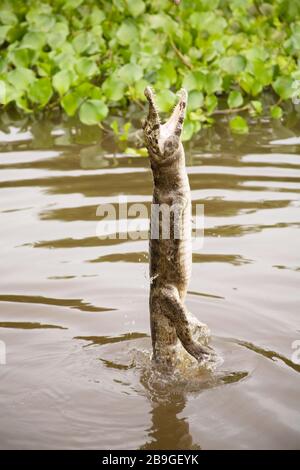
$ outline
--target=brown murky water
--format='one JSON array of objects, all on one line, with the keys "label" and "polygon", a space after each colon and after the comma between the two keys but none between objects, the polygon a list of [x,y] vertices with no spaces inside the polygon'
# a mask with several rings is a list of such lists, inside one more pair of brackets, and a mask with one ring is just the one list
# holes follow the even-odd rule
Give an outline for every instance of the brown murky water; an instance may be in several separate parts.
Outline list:
[{"label": "brown murky water", "polygon": [[117,203],[120,193],[133,202],[151,203],[151,179],[147,158],[115,154],[111,137],[98,144],[98,131],[43,120],[28,128],[18,120],[12,125],[7,116],[2,116],[0,167],[1,280],[0,291],[0,340],[6,344],[6,365],[0,365],[1,392],[0,397],[0,447],[4,448],[189,449],[300,448],[300,366],[295,341],[300,339],[299,317],[300,307],[300,137],[299,121],[292,115],[286,123],[262,121],[253,126],[249,136],[231,137],[221,120],[214,130],[204,132],[186,148],[193,201],[205,204],[205,246],[194,254],[193,274],[187,304],[192,312],[211,327],[213,345],[225,361],[214,372],[188,371],[185,377],[165,381],[151,370],[149,359],[150,346],[148,312],[148,291],[147,240],[98,240],[96,233],[99,218],[95,212],[100,203]]}]

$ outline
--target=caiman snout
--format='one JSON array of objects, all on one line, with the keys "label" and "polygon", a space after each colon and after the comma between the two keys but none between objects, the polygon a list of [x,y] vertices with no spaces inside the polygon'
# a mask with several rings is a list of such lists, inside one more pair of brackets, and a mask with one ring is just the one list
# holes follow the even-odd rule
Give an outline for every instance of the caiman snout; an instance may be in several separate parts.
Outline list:
[{"label": "caiman snout", "polygon": [[146,145],[150,153],[158,157],[162,157],[167,156],[174,152],[180,143],[180,137],[182,132],[188,95],[186,89],[181,89],[178,94],[179,96],[179,100],[170,117],[164,124],[161,124],[159,115],[155,100],[155,96],[153,90],[148,86],[144,92],[149,104],[149,108],[148,115],[143,126]]}]

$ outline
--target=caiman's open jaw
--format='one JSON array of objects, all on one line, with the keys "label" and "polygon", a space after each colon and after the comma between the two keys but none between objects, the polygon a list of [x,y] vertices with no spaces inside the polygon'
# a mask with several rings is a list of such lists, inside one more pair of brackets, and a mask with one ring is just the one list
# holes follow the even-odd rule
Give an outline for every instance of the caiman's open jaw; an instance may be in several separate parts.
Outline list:
[{"label": "caiman's open jaw", "polygon": [[156,137],[160,152],[163,154],[164,144],[169,137],[174,136],[180,137],[182,131],[185,115],[185,111],[187,103],[187,92],[185,89],[181,89],[179,93],[179,100],[172,113],[169,119],[163,124],[160,123],[160,119],[155,102],[154,94],[151,88],[148,86],[145,90],[145,95],[149,104],[149,112],[146,120],[145,127],[146,132],[153,134],[152,137]]}]

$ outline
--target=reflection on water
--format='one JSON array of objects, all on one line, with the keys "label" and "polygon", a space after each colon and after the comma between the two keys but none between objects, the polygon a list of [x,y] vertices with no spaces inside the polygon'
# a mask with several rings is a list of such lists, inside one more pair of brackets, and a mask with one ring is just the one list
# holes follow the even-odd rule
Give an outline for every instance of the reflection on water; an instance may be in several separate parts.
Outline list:
[{"label": "reflection on water", "polygon": [[297,372],[300,372],[300,364],[297,364],[285,357],[283,355],[273,351],[266,350],[260,347],[256,346],[251,343],[240,341],[239,344],[251,350],[257,352],[255,353],[260,354],[269,359],[274,361],[278,359],[283,362],[283,363]]},{"label": "reflection on water", "polygon": [[[169,377],[162,376],[151,366],[148,308],[148,266],[147,219],[141,229],[141,239],[131,226],[118,237],[102,240],[97,237],[98,205],[110,203],[118,211],[119,195],[126,196],[128,203],[143,203],[150,212],[152,184],[148,158],[124,154],[108,134],[99,135],[99,128],[85,128],[75,120],[63,120],[59,115],[33,123],[4,111],[0,118],[0,207],[1,253],[0,276],[0,340],[6,344],[7,366],[0,365],[1,391],[0,401],[1,413],[0,448],[189,449],[299,448],[300,428],[299,397],[299,365],[292,361],[293,343],[299,339],[300,168],[299,113],[294,110],[282,122],[263,119],[252,124],[250,136],[232,136],[222,118],[213,129],[205,129],[185,147],[193,204],[205,204],[205,246],[193,253],[193,274],[187,300],[188,309],[212,329],[212,344],[224,361],[207,368],[189,367]],[[132,121],[138,126],[138,113]]]},{"label": "reflection on water", "polygon": [[[81,299],[60,299],[50,298],[34,295],[0,295],[0,302],[13,302],[18,303],[50,305],[68,307],[68,308],[77,309],[81,311],[90,312],[98,312],[114,310],[110,308],[97,307],[85,302]],[[59,279],[72,278],[76,276],[63,276],[61,277],[56,277]],[[56,279],[53,276],[52,279]]]},{"label": "reflection on water", "polygon": [[76,339],[80,339],[86,341],[90,342],[89,343],[88,345],[95,344],[93,345],[98,345],[111,344],[120,342],[133,340],[135,339],[147,337],[149,335],[147,335],[143,333],[135,332],[130,332],[132,333],[124,334],[122,335],[117,337],[95,336],[78,336],[74,338]]},{"label": "reflection on water", "polygon": [[23,329],[67,329],[61,326],[45,324],[29,322],[0,322],[0,328],[4,328]]}]

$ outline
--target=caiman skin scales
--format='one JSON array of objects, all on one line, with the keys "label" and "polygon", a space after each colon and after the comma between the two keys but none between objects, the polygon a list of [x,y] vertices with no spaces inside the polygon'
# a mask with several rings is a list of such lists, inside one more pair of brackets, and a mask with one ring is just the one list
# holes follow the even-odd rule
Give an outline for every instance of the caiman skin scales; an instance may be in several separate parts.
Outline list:
[{"label": "caiman skin scales", "polygon": [[[149,301],[153,359],[159,365],[170,367],[175,367],[182,355],[181,344],[188,353],[200,362],[211,355],[212,350],[198,341],[201,336],[205,337],[208,333],[208,328],[188,312],[184,304],[191,272],[192,262],[191,235],[191,201],[190,188],[185,166],[185,154],[180,138],[182,132],[188,93],[181,89],[179,101],[170,118],[165,124],[161,125],[151,88],[147,86],[145,93],[149,106],[148,115],[143,125],[145,143],[148,150],[153,176],[153,195],[149,242],[150,266],[150,297]],[[170,218],[170,237],[163,236],[162,217],[154,216],[153,208],[164,204],[176,210]],[[153,237],[155,230],[160,236]]]}]

